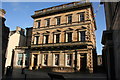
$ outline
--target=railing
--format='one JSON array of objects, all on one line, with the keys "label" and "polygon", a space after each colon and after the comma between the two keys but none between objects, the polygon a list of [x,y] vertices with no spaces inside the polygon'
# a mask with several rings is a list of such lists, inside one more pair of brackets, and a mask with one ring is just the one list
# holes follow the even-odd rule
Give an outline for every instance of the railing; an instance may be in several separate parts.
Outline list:
[{"label": "railing", "polygon": [[65,4],[58,6],[48,8],[36,11],[35,10],[35,14],[37,14],[48,11],[60,9],[68,7],[74,6],[87,2],[87,0],[82,0],[78,2],[74,2],[66,4]]}]

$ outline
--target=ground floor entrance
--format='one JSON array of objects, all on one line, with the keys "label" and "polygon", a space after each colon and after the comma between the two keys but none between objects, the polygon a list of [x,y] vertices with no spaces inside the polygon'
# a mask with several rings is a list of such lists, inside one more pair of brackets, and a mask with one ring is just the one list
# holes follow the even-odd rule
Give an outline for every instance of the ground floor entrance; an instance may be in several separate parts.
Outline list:
[{"label": "ground floor entrance", "polygon": [[[31,53],[31,55],[32,55],[30,59],[30,63],[29,67],[31,68],[31,66],[34,71],[34,69],[43,68],[52,68],[53,71],[58,72],[63,72],[61,71],[66,72],[64,71],[70,72],[74,72],[75,70],[73,69],[76,69],[78,71],[86,71],[88,69],[93,70],[93,69],[92,65],[93,66],[92,62],[91,53],[87,53],[87,50],[86,52],[84,51],[86,53],[83,53],[80,51],[77,52],[77,56],[76,58],[75,55],[76,53],[73,51],[39,51],[38,54],[34,54],[34,52]],[[77,62],[74,61],[78,60],[77,61]]]},{"label": "ground floor entrance", "polygon": [[80,71],[86,71],[87,63],[87,54],[79,54],[81,55],[80,58]]}]

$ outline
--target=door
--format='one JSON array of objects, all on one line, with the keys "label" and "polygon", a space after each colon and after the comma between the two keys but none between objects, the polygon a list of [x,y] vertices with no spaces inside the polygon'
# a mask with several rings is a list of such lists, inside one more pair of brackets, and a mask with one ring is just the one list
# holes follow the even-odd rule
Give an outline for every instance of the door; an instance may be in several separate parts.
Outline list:
[{"label": "door", "polygon": [[81,54],[80,61],[80,71],[86,71],[87,59],[87,55],[85,54]]},{"label": "door", "polygon": [[37,54],[34,54],[34,64],[33,68],[34,70],[37,65]]}]

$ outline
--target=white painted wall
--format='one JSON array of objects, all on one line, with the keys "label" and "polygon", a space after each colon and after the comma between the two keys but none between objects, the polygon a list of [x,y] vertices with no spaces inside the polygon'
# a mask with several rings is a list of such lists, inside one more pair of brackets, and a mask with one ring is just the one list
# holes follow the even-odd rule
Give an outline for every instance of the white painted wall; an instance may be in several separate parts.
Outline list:
[{"label": "white painted wall", "polygon": [[7,49],[6,58],[7,58],[6,61],[5,67],[10,66],[11,66],[12,54],[12,50],[15,49],[15,46],[21,46],[25,45],[25,36],[21,35],[19,32],[15,32],[13,35],[9,36],[9,40]]}]

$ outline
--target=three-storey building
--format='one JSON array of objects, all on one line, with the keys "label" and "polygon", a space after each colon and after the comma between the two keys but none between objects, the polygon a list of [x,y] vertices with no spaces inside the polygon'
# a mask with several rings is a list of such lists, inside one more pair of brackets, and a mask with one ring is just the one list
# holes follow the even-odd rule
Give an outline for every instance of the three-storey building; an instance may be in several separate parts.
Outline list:
[{"label": "three-storey building", "polygon": [[34,24],[32,29],[32,33],[31,44],[29,47],[17,47],[16,50],[22,49],[29,55],[28,59],[29,65],[29,69],[48,68],[49,68],[53,71],[60,72],[74,72],[75,70],[80,71],[84,71],[89,70],[87,71],[93,72],[94,69],[96,65],[96,43],[95,34],[96,26],[94,18],[92,4],[90,3],[83,3],[77,2],[73,2],[71,3],[65,4],[36,11],[35,10],[35,14],[31,16],[34,20]]}]

